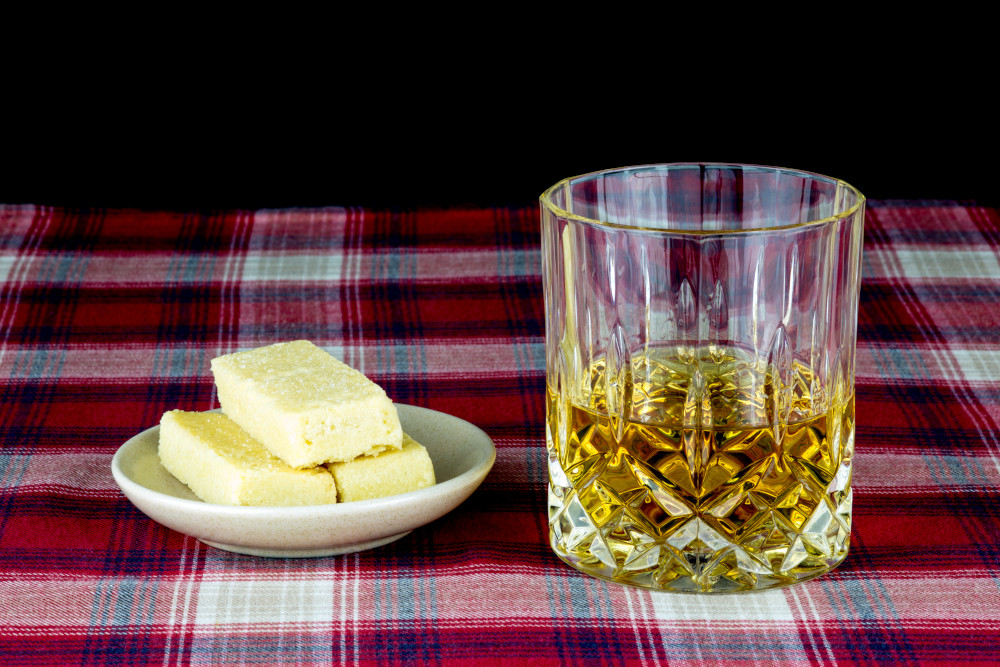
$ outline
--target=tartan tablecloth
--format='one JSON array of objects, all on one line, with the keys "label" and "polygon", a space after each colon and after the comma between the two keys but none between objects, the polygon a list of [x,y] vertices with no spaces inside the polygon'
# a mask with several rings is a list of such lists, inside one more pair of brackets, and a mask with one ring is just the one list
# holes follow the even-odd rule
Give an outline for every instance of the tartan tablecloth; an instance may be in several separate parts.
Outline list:
[{"label": "tartan tablecloth", "polygon": [[[706,597],[645,592],[586,577],[558,561],[549,551],[545,511],[543,322],[537,206],[395,211],[334,208],[188,213],[0,207],[0,664],[541,664],[846,664],[894,661],[900,664],[992,664],[1000,656],[1000,210],[956,202],[879,202],[868,204],[859,329],[854,527],[849,559],[831,574],[798,586],[757,594]],[[450,413],[482,427],[498,446],[496,466],[480,489],[454,512],[396,542],[364,553],[316,559],[264,559],[216,550],[152,522],[122,497],[109,467],[116,448],[173,408],[202,410],[215,407],[209,360],[220,354],[298,337],[312,340],[379,382],[394,400]]]}]

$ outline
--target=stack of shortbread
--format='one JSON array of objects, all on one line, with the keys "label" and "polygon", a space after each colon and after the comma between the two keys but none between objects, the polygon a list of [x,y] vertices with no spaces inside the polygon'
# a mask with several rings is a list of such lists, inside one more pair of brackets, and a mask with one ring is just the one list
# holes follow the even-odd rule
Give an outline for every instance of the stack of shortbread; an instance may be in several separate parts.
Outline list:
[{"label": "stack of shortbread", "polygon": [[399,494],[435,484],[433,465],[425,448],[403,433],[394,405],[379,386],[308,341],[301,340],[220,356],[211,362],[223,414],[169,411],[161,419],[159,453],[162,465],[204,501],[218,504],[276,506],[310,505],[363,500]]}]

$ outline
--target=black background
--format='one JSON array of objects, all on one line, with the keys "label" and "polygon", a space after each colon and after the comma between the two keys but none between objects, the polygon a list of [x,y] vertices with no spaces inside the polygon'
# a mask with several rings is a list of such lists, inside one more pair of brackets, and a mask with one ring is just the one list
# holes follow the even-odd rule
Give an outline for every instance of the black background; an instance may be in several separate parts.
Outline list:
[{"label": "black background", "polygon": [[530,202],[561,178],[600,169],[657,162],[739,162],[795,168],[841,178],[858,187],[869,199],[905,198],[978,200],[986,205],[998,201],[995,159],[985,146],[996,146],[995,129],[949,114],[939,126],[917,128],[925,122],[898,105],[854,119],[813,119],[783,115],[727,118],[726,113],[678,113],[668,117],[631,119],[605,116],[561,122],[558,108],[548,113],[498,109],[497,116],[476,113],[460,118],[448,117],[448,109],[418,119],[384,113],[377,119],[334,113],[304,120],[248,118],[227,126],[224,114],[168,124],[161,114],[148,122],[118,127],[106,121],[32,128],[16,149],[5,151],[0,201],[79,206],[159,208],[249,208],[327,205],[424,206],[511,204]]},{"label": "black background", "polygon": [[[5,132],[0,150],[0,202],[72,206],[202,209],[342,205],[389,207],[532,204],[546,187],[565,177],[600,169],[658,162],[740,162],[804,169],[847,180],[871,199],[908,198],[974,200],[993,206],[1000,202],[997,172],[996,58],[988,42],[967,50],[963,35],[941,42],[871,39],[883,55],[878,59],[860,27],[857,39],[838,52],[820,49],[816,54],[758,50],[756,43],[735,52],[679,51],[658,55],[626,52],[604,57],[599,65],[575,52],[526,53],[517,46],[541,42],[544,34],[518,33],[517,40],[476,45],[477,36],[431,50],[418,38],[387,54],[382,44],[310,52],[306,68],[302,53],[278,61],[238,44],[204,53],[190,47],[182,60],[173,42],[152,60],[116,45],[96,55],[84,48],[53,66],[30,68],[4,86]],[[128,43],[143,44],[144,34]]]}]

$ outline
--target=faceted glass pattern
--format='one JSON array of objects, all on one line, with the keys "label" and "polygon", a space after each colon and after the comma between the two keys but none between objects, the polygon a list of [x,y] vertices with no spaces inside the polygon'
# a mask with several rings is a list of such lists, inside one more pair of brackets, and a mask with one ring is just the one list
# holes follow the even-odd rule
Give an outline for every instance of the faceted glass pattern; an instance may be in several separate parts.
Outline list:
[{"label": "faceted glass pattern", "polygon": [[770,588],[821,575],[847,557],[851,519],[851,474],[854,445],[854,363],[864,198],[846,183],[802,172],[735,165],[658,165],[593,174],[561,182],[542,195],[543,278],[546,309],[547,398],[550,542],[557,555],[578,569],[613,581],[660,590],[722,592]]}]

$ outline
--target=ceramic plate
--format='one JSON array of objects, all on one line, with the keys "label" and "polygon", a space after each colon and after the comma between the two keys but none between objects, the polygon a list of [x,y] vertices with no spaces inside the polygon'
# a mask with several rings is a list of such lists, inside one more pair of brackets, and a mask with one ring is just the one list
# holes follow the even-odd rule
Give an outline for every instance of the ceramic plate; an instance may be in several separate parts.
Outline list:
[{"label": "ceramic plate", "polygon": [[123,494],[141,511],[158,523],[221,549],[251,555],[275,557],[311,557],[343,554],[374,548],[394,541],[454,509],[479,486],[495,462],[495,447],[485,432],[463,420],[425,408],[396,404],[403,430],[428,449],[438,483],[431,487],[386,498],[337,504],[294,507],[243,507],[204,503],[160,465],[158,454],[159,425],[144,431],[123,444],[112,459],[112,473]]}]

